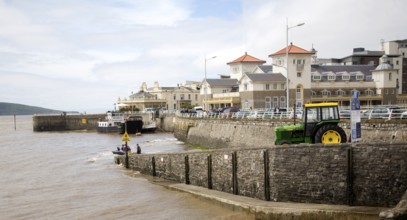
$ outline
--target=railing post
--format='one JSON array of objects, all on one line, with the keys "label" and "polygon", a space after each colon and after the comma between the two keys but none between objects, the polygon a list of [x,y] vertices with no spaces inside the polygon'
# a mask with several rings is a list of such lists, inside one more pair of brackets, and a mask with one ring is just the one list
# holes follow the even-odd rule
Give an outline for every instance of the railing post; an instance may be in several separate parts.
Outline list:
[{"label": "railing post", "polygon": [[351,146],[347,148],[347,201],[349,206],[353,206],[354,202],[353,182],[353,164],[352,159],[353,161],[353,155],[352,146]]},{"label": "railing post", "polygon": [[238,188],[237,171],[237,154],[238,153],[234,152],[232,154],[232,182],[233,190],[233,194],[238,195]]},{"label": "railing post", "polygon": [[185,184],[189,184],[188,185],[190,184],[189,173],[189,158],[187,154],[185,157]]},{"label": "railing post", "polygon": [[152,160],[152,175],[155,176],[156,176],[156,169],[155,158],[153,155]]},{"label": "railing post", "polygon": [[207,173],[208,179],[208,189],[212,189],[213,188],[212,181],[212,158],[211,153],[210,156],[209,154],[207,158],[208,168],[208,175]]},{"label": "railing post", "polygon": [[266,201],[270,201],[270,185],[269,168],[269,154],[268,150],[264,150],[263,152],[264,170],[264,187],[265,199]]}]

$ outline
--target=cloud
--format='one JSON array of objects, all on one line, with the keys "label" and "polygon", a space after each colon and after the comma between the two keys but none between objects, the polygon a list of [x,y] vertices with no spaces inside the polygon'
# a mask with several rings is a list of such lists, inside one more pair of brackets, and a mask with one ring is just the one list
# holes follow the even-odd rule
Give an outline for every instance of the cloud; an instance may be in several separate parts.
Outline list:
[{"label": "cloud", "polygon": [[286,41],[286,18],[290,26],[305,21],[305,26],[289,29],[289,41],[308,50],[313,46],[317,49],[319,57],[343,57],[349,55],[354,47],[364,47],[369,50],[377,50],[381,39],[390,40],[405,39],[407,14],[402,10],[407,7],[407,2],[400,0],[390,0],[385,2],[377,0],[363,0],[355,2],[350,0],[334,1],[314,0],[310,1],[290,0],[286,1],[276,0],[221,0],[215,1],[181,0],[143,1],[123,0],[119,1],[105,0],[96,1],[92,0],[76,1],[65,0],[13,1],[0,0],[0,81],[2,94],[0,100],[41,105],[66,110],[85,110],[94,106],[110,108],[118,97],[128,97],[132,91],[137,91],[143,81],[151,85],[155,81],[164,86],[175,86],[188,80],[201,81],[204,77],[205,57],[218,56],[207,62],[207,78],[214,78],[221,74],[229,74],[227,63],[247,53],[270,63],[268,55],[285,47]]}]

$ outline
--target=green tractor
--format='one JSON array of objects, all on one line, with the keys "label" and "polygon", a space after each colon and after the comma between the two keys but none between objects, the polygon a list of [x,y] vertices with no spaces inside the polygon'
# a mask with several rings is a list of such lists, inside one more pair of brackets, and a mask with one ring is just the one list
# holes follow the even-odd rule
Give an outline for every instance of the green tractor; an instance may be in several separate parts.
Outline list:
[{"label": "green tractor", "polygon": [[316,104],[305,104],[303,115],[303,124],[279,126],[275,128],[276,136],[275,145],[281,145],[305,143],[311,143],[334,144],[345,143],[347,140],[346,133],[338,124],[340,120],[338,107],[338,103],[318,103]]}]

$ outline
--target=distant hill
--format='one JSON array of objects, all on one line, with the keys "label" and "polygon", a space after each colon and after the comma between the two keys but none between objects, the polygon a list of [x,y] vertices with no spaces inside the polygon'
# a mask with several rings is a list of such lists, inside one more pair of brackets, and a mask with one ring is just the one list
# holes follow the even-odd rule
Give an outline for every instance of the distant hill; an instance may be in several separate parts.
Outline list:
[{"label": "distant hill", "polygon": [[37,113],[42,114],[60,113],[64,112],[63,111],[48,109],[39,107],[10,103],[0,102],[0,115],[33,115]]}]

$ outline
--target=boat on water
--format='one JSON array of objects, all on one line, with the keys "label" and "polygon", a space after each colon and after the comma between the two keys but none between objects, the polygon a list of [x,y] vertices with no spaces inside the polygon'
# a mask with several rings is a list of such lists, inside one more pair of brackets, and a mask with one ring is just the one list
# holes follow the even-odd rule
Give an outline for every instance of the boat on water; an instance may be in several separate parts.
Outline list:
[{"label": "boat on water", "polygon": [[128,134],[136,134],[142,132],[143,124],[144,124],[143,119],[143,117],[138,115],[129,115],[126,120],[122,123],[120,131],[120,134],[123,134],[127,131]]},{"label": "boat on water", "polygon": [[121,131],[122,124],[125,122],[123,113],[116,112],[112,112],[108,111],[104,120],[100,120],[98,123],[97,130],[97,132],[106,133],[117,133]]},{"label": "boat on water", "polygon": [[108,111],[105,119],[98,122],[97,131],[103,133],[118,133],[123,134],[127,131],[128,134],[132,134],[141,135],[141,133],[155,132],[156,126],[154,115],[148,113],[134,114],[126,115],[125,113],[117,112],[112,112]]}]

